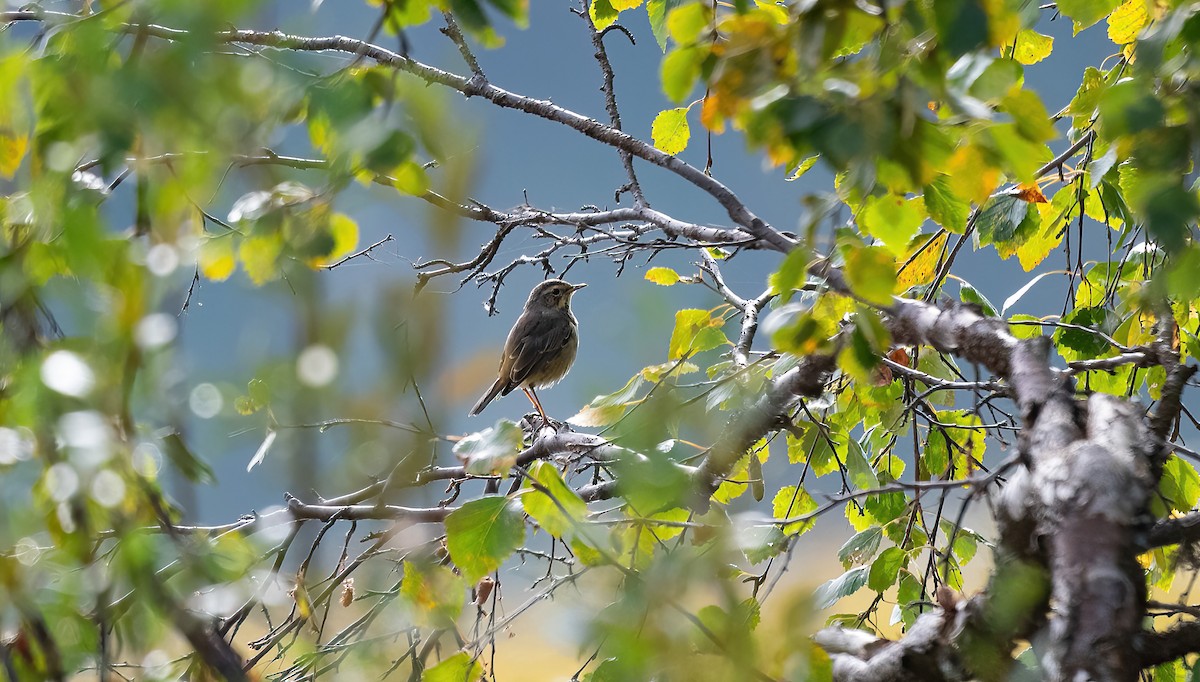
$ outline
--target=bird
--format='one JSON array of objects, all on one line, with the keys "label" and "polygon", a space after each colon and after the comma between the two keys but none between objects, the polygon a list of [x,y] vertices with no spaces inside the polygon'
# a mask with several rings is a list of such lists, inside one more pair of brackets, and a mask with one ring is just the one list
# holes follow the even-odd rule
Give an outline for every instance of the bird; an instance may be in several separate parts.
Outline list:
[{"label": "bird", "polygon": [[536,388],[547,388],[563,378],[574,362],[578,347],[578,322],[570,308],[571,296],[587,284],[571,284],[560,279],[550,279],[537,284],[531,291],[522,312],[508,335],[500,361],[497,379],[480,398],[469,413],[469,417],[477,415],[496,397],[507,395],[516,388],[521,388],[537,410],[546,425],[548,418],[535,392]]}]

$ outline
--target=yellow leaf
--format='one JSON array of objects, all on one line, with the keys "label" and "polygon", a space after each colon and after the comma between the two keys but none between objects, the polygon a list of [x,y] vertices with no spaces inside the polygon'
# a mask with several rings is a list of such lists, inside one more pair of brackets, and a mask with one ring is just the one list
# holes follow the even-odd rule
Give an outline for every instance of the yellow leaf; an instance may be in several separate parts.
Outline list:
[{"label": "yellow leaf", "polygon": [[948,238],[948,233],[944,232],[936,235],[918,235],[910,242],[908,251],[897,275],[896,293],[900,293],[916,285],[929,283],[932,279]]},{"label": "yellow leaf", "polygon": [[725,116],[722,112],[722,104],[720,95],[716,92],[712,92],[705,97],[702,103],[700,116],[702,125],[715,134],[723,134],[725,126]]},{"label": "yellow leaf", "polygon": [[670,268],[664,267],[656,267],[646,271],[645,276],[646,280],[662,286],[670,286],[679,282],[681,278],[677,272]]},{"label": "yellow leaf", "polygon": [[655,146],[667,154],[676,154],[686,149],[690,136],[690,129],[687,119],[687,108],[675,108],[662,111],[655,118],[652,125],[652,138]]},{"label": "yellow leaf", "polygon": [[1146,4],[1143,0],[1128,0],[1123,4],[1116,8],[1108,18],[1108,36],[1116,45],[1125,45],[1133,42],[1141,30],[1145,27],[1149,20]]},{"label": "yellow leaf", "polygon": [[314,148],[319,150],[328,155],[332,153],[333,142],[335,134],[327,115],[319,114],[308,117],[308,129],[310,140]]},{"label": "yellow leaf", "polygon": [[320,267],[336,261],[350,254],[356,248],[359,238],[359,229],[357,223],[347,215],[335,212],[330,218],[328,228],[335,244],[327,256],[311,259],[309,263],[311,267]]},{"label": "yellow leaf", "polygon": [[270,280],[274,279],[278,272],[278,260],[283,248],[282,238],[277,234],[251,236],[244,239],[239,248],[239,257],[247,274],[255,285],[261,285]]},{"label": "yellow leaf", "polygon": [[775,22],[781,25],[787,25],[790,20],[787,9],[782,7],[772,0],[755,0],[758,10],[764,12],[773,18]]},{"label": "yellow leaf", "polygon": [[2,131],[0,135],[0,178],[11,179],[16,173],[27,150],[29,139],[27,135],[17,134],[10,131]]},{"label": "yellow leaf", "polygon": [[201,273],[206,278],[212,281],[225,281],[233,272],[236,265],[233,248],[233,242],[230,236],[215,238],[209,238],[201,243],[198,256],[198,266]]},{"label": "yellow leaf", "polygon": [[1026,272],[1030,271],[1042,262],[1061,243],[1064,213],[1051,203],[1036,204],[1042,221],[1039,229],[1015,250],[1022,267]]},{"label": "yellow leaf", "polygon": [[394,186],[401,191],[411,195],[423,195],[428,189],[428,178],[423,168],[415,162],[407,161],[400,164],[393,172]]},{"label": "yellow leaf", "polygon": [[642,4],[642,0],[610,0],[610,4],[616,11],[620,12],[628,9],[632,9],[636,8]]},{"label": "yellow leaf", "polygon": [[22,94],[23,77],[28,71],[25,56],[19,53],[0,58],[0,178],[13,178],[28,148],[29,138],[29,127]]},{"label": "yellow leaf", "polygon": [[1031,65],[1041,61],[1051,54],[1054,41],[1053,37],[1041,34],[1031,29],[1025,29],[1018,32],[1013,51],[1013,58],[1018,62],[1024,65]]},{"label": "yellow leaf", "polygon": [[981,205],[989,197],[999,180],[999,172],[984,156],[980,149],[971,143],[958,148],[947,162],[948,181],[954,194]]}]

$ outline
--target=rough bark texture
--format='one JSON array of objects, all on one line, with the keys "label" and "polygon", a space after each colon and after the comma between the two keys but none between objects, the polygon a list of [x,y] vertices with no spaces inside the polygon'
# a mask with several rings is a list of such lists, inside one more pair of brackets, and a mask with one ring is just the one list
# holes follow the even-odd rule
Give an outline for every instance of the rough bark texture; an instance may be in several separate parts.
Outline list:
[{"label": "rough bark texture", "polygon": [[[1024,422],[1019,444],[1024,466],[1010,478],[996,502],[1001,544],[989,592],[951,612],[945,609],[922,616],[901,640],[846,646],[851,639],[835,629],[823,631],[816,640],[833,655],[835,681],[1003,679],[1012,665],[1011,656],[1016,639],[1036,641],[1044,680],[1134,682],[1142,668],[1200,648],[1200,629],[1183,625],[1170,637],[1141,631],[1146,599],[1145,575],[1135,558],[1141,547],[1197,535],[1200,523],[1191,518],[1149,527],[1147,505],[1157,486],[1161,440],[1147,428],[1143,409],[1135,403],[1103,394],[1077,400],[1069,376],[1051,369],[1049,339],[1016,340],[1002,321],[984,317],[968,306],[941,307],[899,298],[888,312],[889,329],[898,343],[928,346],[983,366],[1006,381]],[[998,617],[1014,584],[1035,585],[1021,594],[1028,604]],[[1048,577],[1048,593],[1036,586],[1038,574]]]}]

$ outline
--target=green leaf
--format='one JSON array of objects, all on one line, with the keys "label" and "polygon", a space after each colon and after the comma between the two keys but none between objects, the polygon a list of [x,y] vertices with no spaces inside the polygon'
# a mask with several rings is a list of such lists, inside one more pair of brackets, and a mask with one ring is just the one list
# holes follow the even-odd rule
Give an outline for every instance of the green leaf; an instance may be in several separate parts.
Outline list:
[{"label": "green leaf", "polygon": [[878,550],[882,537],[882,528],[878,526],[871,526],[853,536],[839,548],[838,557],[845,569],[853,565],[863,564],[874,556]]},{"label": "green leaf", "polygon": [[592,0],[589,12],[592,20],[598,30],[602,30],[614,23],[618,17],[618,13],[609,0]]},{"label": "green leaf", "polygon": [[1013,51],[1013,58],[1021,64],[1030,65],[1040,62],[1052,53],[1054,38],[1041,34],[1031,29],[1023,29],[1017,35]]},{"label": "green leaf", "polygon": [[677,312],[675,318],[675,325],[669,345],[669,359],[674,360],[679,359],[689,352],[696,353],[716,348],[729,342],[721,330],[724,322],[721,317],[713,317],[709,311],[696,309],[685,309]]},{"label": "green leaf", "polygon": [[916,619],[920,612],[917,605],[921,601],[923,592],[921,582],[906,570],[902,570],[899,579],[899,588],[897,592],[897,605],[901,609],[902,619],[906,627],[910,627]]},{"label": "green leaf", "polygon": [[797,180],[806,174],[815,164],[820,158],[820,154],[816,154],[807,157],[793,167],[788,169],[788,175],[784,181],[791,182]]},{"label": "green leaf", "polygon": [[768,277],[768,283],[773,293],[780,296],[784,303],[791,299],[792,293],[803,285],[807,277],[807,268],[811,255],[807,249],[797,247],[789,252],[777,270]]},{"label": "green leaf", "polygon": [[1076,128],[1082,128],[1082,123],[1092,117],[1099,105],[1101,96],[1106,88],[1103,74],[1096,68],[1090,66],[1085,68],[1080,87],[1067,107],[1067,111],[1076,119]]},{"label": "green leaf", "polygon": [[[803,515],[816,510],[818,505],[805,488],[794,486],[786,486],[779,491],[773,499],[772,506],[774,516],[778,519],[790,518]],[[815,525],[816,519],[812,518],[805,521],[795,522],[785,525],[782,529],[785,534],[792,535],[802,535]]]},{"label": "green leaf", "polygon": [[844,462],[850,482],[857,488],[861,490],[869,490],[879,487],[879,482],[877,477],[858,442],[851,438],[847,437],[847,448]]},{"label": "green leaf", "polygon": [[522,447],[524,435],[520,427],[510,420],[501,419],[488,429],[468,435],[454,445],[453,451],[463,463],[467,473],[482,476],[502,475],[512,468]]},{"label": "green leaf", "polygon": [[939,175],[936,179],[924,188],[924,203],[929,216],[942,227],[951,232],[959,234],[964,233],[970,209],[969,204],[954,193],[946,175]]},{"label": "green leaf", "polygon": [[889,547],[878,556],[871,565],[867,581],[868,587],[877,592],[883,592],[893,586],[897,581],[900,569],[907,563],[908,557],[904,551],[897,547]]},{"label": "green leaf", "polygon": [[1093,25],[1108,15],[1120,4],[1120,0],[1059,0],[1057,7],[1060,12],[1073,20],[1075,34]]},{"label": "green leaf", "polygon": [[710,7],[706,3],[694,2],[673,9],[668,12],[666,21],[668,32],[673,41],[680,45],[689,45],[695,42],[699,36],[700,32],[710,25],[712,20]]},{"label": "green leaf", "polygon": [[539,460],[529,467],[529,475],[543,490],[534,489],[532,482],[526,481],[524,493],[521,500],[526,513],[538,523],[540,527],[554,537],[567,540],[571,539],[584,521],[587,511],[586,503],[571,489],[565,483],[560,473],[550,462]]},{"label": "green leaf", "polygon": [[[1015,242],[1025,229],[1035,227],[1033,221],[1037,216],[1036,208],[1012,192],[992,197],[981,209],[976,222],[980,245]],[[1032,212],[1033,218],[1029,218]]]},{"label": "green leaf", "polygon": [[953,57],[965,54],[985,45],[989,41],[988,18],[982,3],[977,0],[933,0],[933,10],[938,39],[939,47],[947,51]]},{"label": "green leaf", "polygon": [[[1112,346],[1098,334],[1083,329],[1059,328],[1054,333],[1055,344],[1075,351],[1080,358],[1094,358],[1104,355]],[[1118,321],[1114,314],[1105,307],[1092,307],[1088,308],[1077,308],[1062,318],[1062,322],[1077,326],[1096,330],[1111,335]]]},{"label": "green leaf", "polygon": [[700,74],[700,63],[704,53],[701,49],[693,47],[675,49],[664,57],[661,66],[661,80],[664,93],[672,101],[681,102],[688,96]]},{"label": "green leaf", "polygon": [[518,548],[524,539],[525,527],[519,503],[502,496],[488,496],[468,502],[447,516],[445,523],[448,548],[451,558],[467,580],[472,583],[495,570]]},{"label": "green leaf", "polygon": [[687,147],[690,137],[690,129],[687,117],[687,108],[674,108],[661,111],[655,118],[652,125],[652,138],[655,147],[668,154],[674,155],[682,151]]},{"label": "green leaf", "polygon": [[1181,512],[1193,510],[1200,499],[1200,476],[1191,464],[1180,457],[1176,456],[1169,459],[1164,466],[1163,475],[1159,491],[1170,504],[1172,509]]},{"label": "green leaf", "polygon": [[[799,464],[807,462],[815,474],[819,476],[836,471],[838,467],[838,455],[830,445],[831,438],[827,438],[822,432],[820,426],[807,422],[799,422],[803,425],[804,433],[802,438],[797,438],[789,432],[787,436],[788,456],[790,463]],[[836,438],[837,434],[831,436]]]},{"label": "green leaf", "polygon": [[210,465],[191,451],[178,433],[173,431],[162,437],[163,450],[171,462],[186,479],[194,483],[209,484],[216,482],[214,472]]},{"label": "green leaf", "polygon": [[894,257],[884,247],[852,247],[846,257],[845,275],[853,293],[870,303],[885,306],[891,305],[896,282],[896,266]]},{"label": "green leaf", "polygon": [[829,581],[818,587],[814,594],[815,608],[822,609],[830,607],[839,600],[854,593],[866,584],[868,573],[868,567],[863,566],[851,569],[839,577]]},{"label": "green leaf", "polygon": [[663,286],[670,286],[679,282],[681,278],[677,272],[670,268],[664,267],[655,267],[648,270],[645,274],[644,278],[648,281]]},{"label": "green leaf", "polygon": [[1200,211],[1200,204],[1195,193],[1183,187],[1180,176],[1175,173],[1140,173],[1137,181],[1128,191],[1130,204],[1142,217],[1149,233],[1158,240],[1159,244],[1171,252],[1179,251],[1186,244],[1190,229]]},{"label": "green leaf", "polygon": [[773,525],[754,525],[739,530],[736,536],[738,547],[752,565],[757,564],[778,555],[786,544],[786,537],[781,529]]},{"label": "green leaf", "polygon": [[411,561],[405,561],[400,591],[411,605],[418,624],[434,627],[452,627],[459,616],[464,604],[467,585],[463,579],[448,567],[436,564],[420,565]]},{"label": "green leaf", "polygon": [[1137,79],[1127,78],[1119,81],[1105,90],[1099,99],[1100,118],[1099,123],[1106,136],[1113,138],[1161,126],[1164,121],[1166,111],[1161,101],[1144,81]]},{"label": "green leaf", "polygon": [[910,240],[917,233],[927,216],[923,198],[906,199],[900,195],[891,194],[868,198],[860,215],[861,224],[868,234],[881,240],[889,251],[896,256],[903,256]]},{"label": "green leaf", "polygon": [[978,306],[984,315],[991,317],[999,317],[996,309],[986,297],[971,285],[965,282],[960,282],[960,300],[967,303],[971,303]]},{"label": "green leaf", "polygon": [[646,4],[648,17],[652,32],[661,50],[665,53],[667,45],[668,30],[667,25],[667,15],[674,8],[682,5],[689,0],[648,0]]},{"label": "green leaf", "polygon": [[421,676],[421,682],[474,682],[482,677],[484,673],[483,667],[465,651],[461,651],[425,670]]}]

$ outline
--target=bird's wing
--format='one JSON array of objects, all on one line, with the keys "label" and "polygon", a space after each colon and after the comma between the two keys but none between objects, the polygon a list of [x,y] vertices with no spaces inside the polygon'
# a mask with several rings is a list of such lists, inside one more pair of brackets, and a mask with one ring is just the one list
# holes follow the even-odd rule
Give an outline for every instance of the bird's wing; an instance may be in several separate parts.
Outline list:
[{"label": "bird's wing", "polygon": [[551,358],[568,344],[574,333],[574,327],[567,318],[556,315],[545,315],[534,319],[518,338],[514,339],[505,360],[510,361],[507,374],[512,388],[519,386],[547,359]]}]

